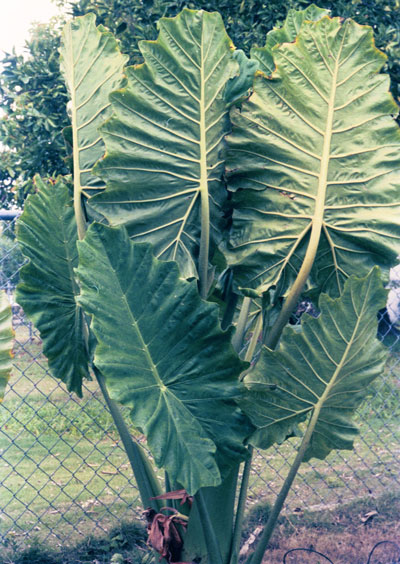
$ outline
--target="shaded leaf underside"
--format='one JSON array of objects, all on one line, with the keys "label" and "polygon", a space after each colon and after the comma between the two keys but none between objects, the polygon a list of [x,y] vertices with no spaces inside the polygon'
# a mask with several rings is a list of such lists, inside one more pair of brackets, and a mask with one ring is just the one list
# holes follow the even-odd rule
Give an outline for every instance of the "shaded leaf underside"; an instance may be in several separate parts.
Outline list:
[{"label": "shaded leaf underside", "polygon": [[325,295],[320,298],[321,316],[317,319],[304,315],[300,334],[289,327],[284,330],[279,350],[273,351],[264,347],[259,361],[254,370],[244,379],[250,394],[242,405],[258,428],[251,441],[265,449],[275,442],[281,442],[301,422],[316,410],[320,414],[304,459],[325,458],[332,449],[351,449],[357,430],[351,418],[361,401],[365,398],[369,383],[383,372],[387,351],[377,339],[377,310],[385,304],[386,292],[383,288],[377,267],[366,277],[361,279],[353,277],[347,280],[342,297],[334,300]]},{"label": "shaded leaf underside", "polygon": [[374,47],[372,30],[348,20],[342,24],[339,19],[325,17],[317,23],[305,22],[295,43],[285,44],[273,50],[277,69],[270,79],[261,76],[256,78],[255,92],[240,112],[233,115],[234,132],[229,137],[228,167],[230,171],[229,187],[233,191],[234,213],[228,254],[238,285],[262,292],[280,281],[280,291],[284,292],[296,277],[304,259],[310,236],[319,244],[315,260],[314,283],[332,295],[339,295],[346,277],[355,269],[363,275],[375,264],[388,268],[395,260],[400,250],[400,198],[399,194],[400,132],[391,114],[397,113],[397,106],[388,91],[389,77],[378,73],[386,58]]},{"label": "shaded leaf underside", "polygon": [[236,104],[248,96],[254,81],[254,77],[258,67],[257,61],[248,58],[242,50],[234,50],[233,57],[237,62],[239,66],[239,74],[230,80],[227,84],[224,95],[225,100],[228,105]]},{"label": "shaded leaf underside", "polygon": [[131,417],[134,423],[146,436],[157,465],[167,468],[172,483],[178,483],[192,495],[201,487],[219,485],[220,474],[215,457],[216,447],[227,465],[244,458],[246,451],[242,442],[250,431],[249,424],[233,401],[243,393],[238,378],[245,365],[239,359],[230,346],[230,332],[223,333],[219,327],[217,307],[201,300],[195,284],[180,280],[176,263],[159,261],[153,257],[151,245],[131,243],[124,229],[92,224],[84,241],[79,243],[80,265],[78,271],[82,292],[79,302],[93,318],[92,327],[98,341],[94,362],[104,375],[112,398],[131,408]]}]

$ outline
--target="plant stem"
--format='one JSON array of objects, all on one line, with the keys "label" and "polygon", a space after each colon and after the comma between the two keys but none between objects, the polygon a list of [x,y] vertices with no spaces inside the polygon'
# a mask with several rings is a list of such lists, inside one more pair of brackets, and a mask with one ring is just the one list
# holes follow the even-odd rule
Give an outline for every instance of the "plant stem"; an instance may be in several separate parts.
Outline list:
[{"label": "plant stem", "polygon": [[[145,453],[138,443],[134,441],[121,414],[117,405],[109,396],[103,376],[96,366],[92,365],[94,373],[102,393],[125,449],[138,487],[142,502],[144,507],[151,507],[157,511],[163,506],[160,502],[151,498],[162,494],[161,486],[155,475],[154,471]],[[80,241],[84,238],[86,231],[86,224],[81,193],[79,174],[79,158],[77,149],[78,143],[76,132],[76,119],[73,111],[74,153],[74,209],[78,232],[78,237]],[[83,319],[83,333],[86,347],[89,352],[89,328],[85,317],[82,311]]]},{"label": "plant stem", "polygon": [[257,318],[251,339],[246,353],[245,360],[251,362],[253,358],[258,339],[262,331],[263,325],[263,316],[261,311]]},{"label": "plant stem", "polygon": [[270,349],[275,349],[281,336],[282,332],[295,308],[306,283],[312,268],[318,247],[321,229],[314,229],[315,224],[314,222],[309,243],[304,260],[296,279],[285,301],[277,319],[271,329],[267,337],[265,344]]},{"label": "plant stem", "polygon": [[242,348],[243,340],[246,328],[247,321],[251,305],[251,298],[245,297],[243,300],[239,317],[235,333],[233,337],[232,342],[233,347],[238,354]]},{"label": "plant stem", "polygon": [[[330,97],[327,123],[322,156],[317,195],[310,237],[307,249],[303,262],[296,279],[284,303],[281,311],[266,340],[265,345],[272,350],[276,348],[284,328],[294,310],[312,269],[318,248],[323,224],[329,157],[330,144],[332,132],[332,124],[334,105],[334,88]],[[310,440],[319,415],[319,409],[316,408],[311,419],[305,435],[304,436],[297,455],[275,503],[263,532],[256,550],[247,560],[247,564],[261,564],[264,553],[276,524],[277,519],[302,461]],[[338,69],[336,64],[333,80],[335,81]]]},{"label": "plant stem", "polygon": [[[268,336],[265,345],[271,349],[275,349],[278,343],[283,330],[287,323],[295,307],[310,273],[318,247],[321,229],[320,221],[316,221],[313,225],[309,243],[302,266],[281,311]],[[294,462],[273,507],[256,550],[247,560],[247,564],[261,564],[264,553],[273,531],[278,517],[302,461],[316,422],[313,415]],[[241,529],[243,518],[239,513],[239,504],[238,507],[237,520],[235,524],[234,541],[231,564],[237,564],[238,536],[240,540]],[[253,355],[258,337],[262,329],[262,314],[260,314],[245,358],[250,361]],[[245,321],[249,312],[251,300],[245,297],[242,307],[241,316],[246,314]],[[240,330],[240,345],[243,338],[246,322],[239,317],[237,332],[239,332],[239,324],[241,321]],[[248,299],[250,303],[245,307],[244,301]],[[250,470],[251,459],[246,462]],[[242,486],[240,494],[242,496]]]},{"label": "plant stem", "polygon": [[110,397],[107,390],[104,377],[96,367],[93,367],[95,375],[121,439],[128,457],[139,491],[144,508],[151,507],[158,512],[162,505],[162,501],[150,499],[162,494],[161,486],[147,457],[141,446],[133,439],[117,405]]},{"label": "plant stem", "polygon": [[[166,493],[173,491],[172,488],[170,481],[168,472],[166,470],[164,474],[165,478],[165,489]],[[172,502],[175,500],[170,500],[172,504]]]},{"label": "plant stem", "polygon": [[228,299],[225,312],[223,318],[221,322],[221,326],[222,330],[226,330],[232,323],[237,303],[238,299],[238,294],[232,293],[231,293]]},{"label": "plant stem", "polygon": [[[174,488],[171,483],[168,472],[166,471],[164,473],[165,493],[173,492]],[[177,500],[169,500],[168,504],[172,507],[177,510],[179,507],[179,501]]]},{"label": "plant stem", "polygon": [[[162,506],[161,501],[151,499],[162,494],[161,487],[147,456],[140,445],[133,439],[117,405],[110,397],[107,390],[104,377],[93,363],[92,367],[98,383],[101,390],[127,454],[138,488],[144,508],[151,507],[158,512]],[[74,211],[79,240],[84,239],[86,232],[86,220],[82,196],[80,177],[80,164],[79,159],[75,91],[74,83],[71,88],[72,116],[73,147],[74,181]],[[86,347],[89,351],[89,328],[84,316],[83,321],[83,330]]]},{"label": "plant stem", "polygon": [[232,549],[229,564],[237,564],[238,560],[240,544],[242,532],[242,528],[244,517],[245,507],[252,462],[253,448],[250,444],[248,448],[249,456],[244,465],[238,502],[236,512],[236,516],[232,541]]},{"label": "plant stem", "polygon": [[[245,506],[251,469],[253,452],[253,447],[249,445],[248,450],[249,456],[244,465],[236,514],[232,543],[232,549],[230,561],[230,564],[237,564],[244,516]],[[258,338],[262,330],[263,320],[262,312],[260,312],[256,322],[251,340],[245,356],[246,361],[251,362]]]},{"label": "plant stem", "polygon": [[275,503],[262,534],[258,545],[252,556],[247,560],[247,564],[261,564],[262,559],[282,508],[300,466],[303,461],[305,453],[309,445],[321,412],[333,389],[337,380],[341,376],[341,372],[348,362],[349,356],[357,336],[361,317],[358,318],[351,336],[347,341],[346,348],[339,363],[337,363],[336,368],[332,377],[327,383],[324,391],[315,405],[305,434],[303,438],[297,454]]},{"label": "plant stem", "polygon": [[201,489],[195,495],[195,500],[196,500],[201,523],[202,524],[204,536],[207,548],[209,564],[223,564],[222,558],[218,543],[211,521],[205,501]]},{"label": "plant stem", "polygon": [[324,224],[324,216],[328,174],[330,155],[330,149],[333,127],[333,119],[334,115],[337,77],[339,69],[339,59],[338,57],[332,76],[332,86],[328,106],[328,111],[325,129],[318,184],[317,194],[309,243],[307,249],[302,266],[279,315],[267,339],[266,346],[272,349],[275,348],[280,338],[282,331],[289,319],[294,309],[307,280],[312,268],[318,248],[322,229]]},{"label": "plant stem", "polygon": [[201,201],[201,232],[199,256],[199,274],[200,294],[203,299],[207,299],[209,289],[208,276],[209,252],[209,210],[208,193],[206,196],[203,189]]},{"label": "plant stem", "polygon": [[261,536],[256,549],[252,555],[247,559],[246,564],[261,564],[264,554],[272,534],[277,523],[278,518],[285,501],[302,462],[306,451],[308,447],[317,422],[319,417],[321,407],[317,406],[314,411],[293,463],[282,487],[277,497]]},{"label": "plant stem", "polygon": [[[77,105],[76,98],[75,75],[73,71],[71,78],[71,104],[72,110],[71,115],[73,143],[73,167],[74,173],[73,177],[74,189],[74,210],[78,233],[78,236],[81,241],[84,237],[86,232],[86,221],[82,202],[82,198],[80,178],[79,146],[78,137],[78,130],[76,110]],[[72,35],[71,26],[67,27],[70,36],[69,40],[72,45]],[[74,67],[73,60],[70,63],[73,69]]]}]

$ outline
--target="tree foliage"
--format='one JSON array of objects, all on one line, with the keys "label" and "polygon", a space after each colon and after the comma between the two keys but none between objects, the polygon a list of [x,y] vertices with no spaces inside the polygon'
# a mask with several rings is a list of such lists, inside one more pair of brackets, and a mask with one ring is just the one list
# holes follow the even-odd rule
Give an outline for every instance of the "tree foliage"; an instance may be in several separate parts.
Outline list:
[{"label": "tree foliage", "polygon": [[49,24],[39,25],[33,28],[32,34],[26,45],[26,54],[7,53],[0,62],[3,68],[0,78],[0,103],[3,113],[0,120],[0,143],[4,146],[1,157],[0,170],[0,199],[2,207],[8,207],[13,202],[15,193],[18,203],[22,204],[25,197],[33,188],[33,176],[38,173],[44,176],[64,174],[70,172],[65,160],[67,153],[62,131],[69,122],[67,111],[67,91],[60,73],[58,48],[60,44],[60,22],[54,21]]},{"label": "tree foliage", "polygon": [[[285,18],[289,9],[301,10],[312,4],[311,0],[223,0],[96,0],[80,0],[71,4],[71,11],[75,17],[90,12],[96,13],[97,23],[105,25],[120,39],[122,52],[129,54],[131,63],[139,63],[142,59],[138,43],[141,39],[155,39],[157,35],[157,21],[162,17],[173,17],[185,7],[210,11],[219,11],[222,15],[227,32],[236,47],[244,50],[247,55],[253,45],[264,46],[266,34],[275,27],[280,26]],[[374,29],[377,47],[383,50],[388,56],[387,70],[391,76],[393,93],[396,98],[400,95],[400,5],[398,0],[352,0],[320,0],[317,6],[331,11],[331,15],[354,19],[357,23],[369,25]]]}]

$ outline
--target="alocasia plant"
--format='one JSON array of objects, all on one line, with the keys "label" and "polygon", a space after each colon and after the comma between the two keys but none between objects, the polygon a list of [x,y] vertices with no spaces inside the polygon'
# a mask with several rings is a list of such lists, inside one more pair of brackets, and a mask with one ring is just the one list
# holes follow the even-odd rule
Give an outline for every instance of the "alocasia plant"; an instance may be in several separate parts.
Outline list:
[{"label": "alocasia plant", "polygon": [[[63,68],[71,98],[74,179],[36,180],[38,193],[30,197],[19,221],[18,239],[30,263],[23,268],[17,298],[40,331],[51,371],[79,395],[83,378],[96,377],[113,416],[129,458],[149,520],[150,540],[166,561],[237,564],[253,445],[265,449],[295,433],[302,434],[299,450],[256,549],[247,562],[260,564],[281,508],[302,461],[314,457],[323,458],[333,449],[351,449],[356,430],[351,418],[365,394],[367,384],[383,371],[386,352],[376,338],[378,309],[386,302],[378,265],[386,272],[400,251],[400,133],[393,118],[398,108],[390,95],[388,77],[379,73],[386,58],[374,46],[372,29],[331,17],[314,5],[303,12],[290,12],[283,28],[268,34],[265,47],[253,49],[250,60],[232,45],[219,14],[185,9],[178,17],[160,20],[158,40],[141,42],[144,64],[123,70],[124,60],[113,37],[89,15],[66,24],[61,55]],[[155,476],[147,455],[130,434],[116,403],[128,406],[134,426],[145,435],[156,464],[166,470],[164,485]],[[304,317],[298,331],[286,326],[301,295],[307,291],[321,311],[318,319]],[[183,499],[175,517],[159,514],[164,499]]]}]

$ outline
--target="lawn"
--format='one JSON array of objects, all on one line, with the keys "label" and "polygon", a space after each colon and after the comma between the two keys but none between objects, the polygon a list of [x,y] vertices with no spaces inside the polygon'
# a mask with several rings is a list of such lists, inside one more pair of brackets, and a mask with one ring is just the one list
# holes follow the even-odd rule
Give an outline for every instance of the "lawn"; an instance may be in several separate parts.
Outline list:
[{"label": "lawn", "polygon": [[68,538],[75,542],[77,534],[82,537],[93,531],[107,531],[122,516],[140,515],[142,509],[137,506],[137,491],[132,482],[131,472],[124,452],[119,445],[111,418],[103,403],[95,382],[87,382],[82,400],[66,392],[62,384],[53,379],[47,371],[47,364],[41,353],[40,342],[35,335],[31,341],[27,328],[21,327],[17,331],[17,343],[15,350],[14,368],[0,414],[0,477],[2,484],[0,491],[0,531],[9,538],[23,538],[28,531],[34,531],[43,538],[48,535],[57,543],[63,542]]}]

